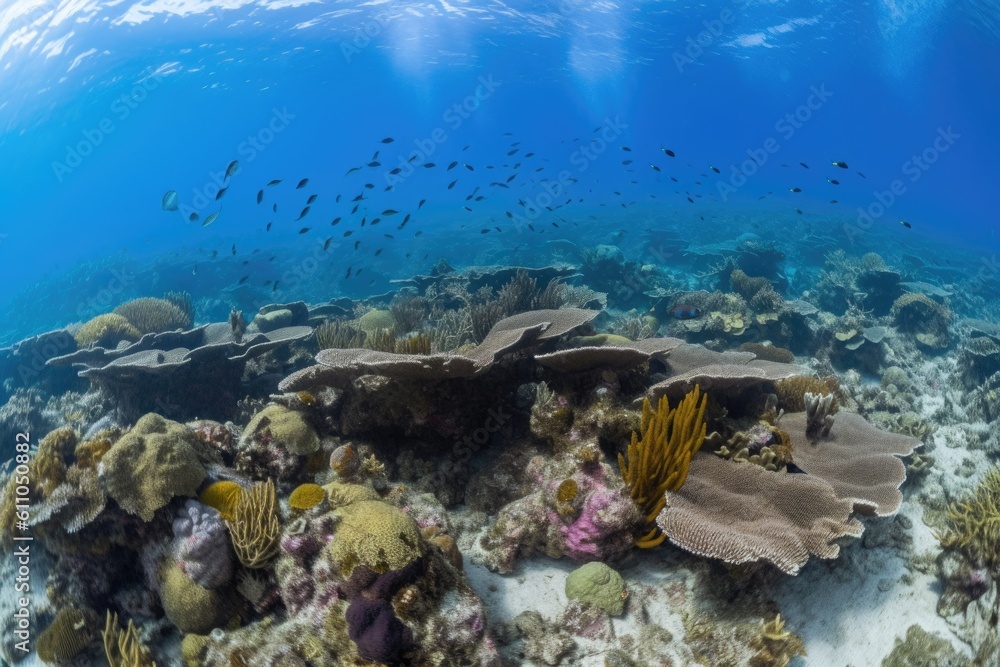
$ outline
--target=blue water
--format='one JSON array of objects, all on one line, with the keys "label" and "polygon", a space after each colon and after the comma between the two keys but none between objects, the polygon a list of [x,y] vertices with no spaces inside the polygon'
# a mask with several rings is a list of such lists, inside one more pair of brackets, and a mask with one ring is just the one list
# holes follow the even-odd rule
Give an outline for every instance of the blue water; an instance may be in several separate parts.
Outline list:
[{"label": "blue water", "polygon": [[[612,232],[660,226],[701,227],[723,219],[722,234],[740,235],[742,215],[782,221],[781,236],[821,232],[853,246],[896,244],[922,252],[943,240],[964,249],[971,271],[997,248],[994,186],[1000,143],[997,119],[998,36],[991,29],[992,3],[674,2],[405,3],[297,2],[156,2],[8,3],[0,19],[0,187],[3,341],[87,318],[130,297],[176,289],[240,304],[386,292],[391,280],[426,271],[441,256],[456,264],[547,261],[543,240],[563,238],[587,245]],[[560,186],[558,202],[573,202],[537,219],[547,236],[528,230],[525,208],[566,170],[574,180]],[[422,148],[436,168],[420,168],[386,193],[388,172]],[[884,214],[870,222],[886,236],[848,232],[863,210],[887,201],[895,180],[898,190]],[[223,211],[209,228],[160,207],[170,189],[178,191],[184,213]],[[218,176],[233,159],[240,165],[223,200],[202,205],[195,193],[214,198]],[[374,229],[357,224],[391,208],[400,211]],[[751,176],[733,191],[720,190],[740,167]],[[310,193],[320,195],[305,220],[294,222]],[[345,176],[348,169],[371,162],[376,150],[382,165]],[[295,273],[310,256],[320,259],[316,270]],[[364,190],[367,198],[353,217],[351,199]],[[518,172],[509,189],[488,185]],[[414,216],[403,231],[395,229],[405,212]],[[347,266],[366,271],[345,281]],[[465,201],[478,185],[483,201]]]}]

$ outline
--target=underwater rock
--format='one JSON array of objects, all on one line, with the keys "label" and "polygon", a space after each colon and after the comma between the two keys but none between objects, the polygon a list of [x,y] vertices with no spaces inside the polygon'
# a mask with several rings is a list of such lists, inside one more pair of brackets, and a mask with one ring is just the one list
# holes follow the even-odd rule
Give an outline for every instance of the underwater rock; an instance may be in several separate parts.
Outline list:
[{"label": "underwater rock", "polygon": [[952,316],[950,310],[921,293],[908,293],[899,297],[893,304],[891,312],[898,330],[910,334],[921,347],[930,351],[939,351],[951,345],[951,336],[948,329]]},{"label": "underwater rock", "polygon": [[6,402],[17,389],[34,387],[41,393],[49,395],[59,394],[72,390],[81,391],[85,388],[80,380],[71,369],[57,368],[47,364],[47,360],[74,352],[79,345],[68,330],[61,329],[48,332],[22,340],[9,347],[0,348],[0,377],[3,381],[0,385],[0,401]]}]

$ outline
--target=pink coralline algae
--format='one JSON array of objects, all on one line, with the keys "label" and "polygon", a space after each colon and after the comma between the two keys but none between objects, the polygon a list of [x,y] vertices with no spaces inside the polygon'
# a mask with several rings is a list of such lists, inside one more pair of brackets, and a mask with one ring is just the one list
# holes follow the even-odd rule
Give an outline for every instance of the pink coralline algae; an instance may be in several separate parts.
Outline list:
[{"label": "pink coralline algae", "polygon": [[[509,504],[499,512],[497,519],[481,540],[480,544],[486,554],[486,566],[501,573],[512,572],[518,558],[539,551],[555,558],[566,556],[579,562],[612,561],[621,557],[632,548],[636,531],[642,521],[642,515],[621,483],[608,482],[616,479],[607,465],[587,465],[584,470],[578,470],[566,479],[549,474],[550,480],[542,484],[542,489]],[[559,489],[568,479],[575,483],[575,491],[570,498],[560,498]]]},{"label": "pink coralline algae", "polygon": [[580,514],[568,524],[563,517],[549,515],[550,520],[561,519],[560,532],[564,540],[564,553],[572,559],[581,562],[613,560],[625,554],[633,545],[632,529],[638,521],[638,511],[633,501],[619,490],[596,486],[586,495]]}]

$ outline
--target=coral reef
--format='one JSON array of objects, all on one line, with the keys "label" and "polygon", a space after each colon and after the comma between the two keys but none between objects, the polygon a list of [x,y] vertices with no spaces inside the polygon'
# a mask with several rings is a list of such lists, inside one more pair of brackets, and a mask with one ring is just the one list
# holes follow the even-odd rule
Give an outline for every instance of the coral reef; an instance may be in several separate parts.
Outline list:
[{"label": "coral reef", "polygon": [[174,541],[172,551],[180,569],[196,583],[205,588],[217,588],[229,582],[233,575],[233,557],[229,542],[229,535],[225,524],[217,511],[194,500],[188,500],[173,523]]},{"label": "coral reef", "polygon": [[926,349],[934,351],[946,348],[951,344],[951,336],[948,329],[952,316],[948,309],[921,293],[905,293],[892,304],[892,316],[898,329],[912,335],[916,342]]},{"label": "coral reef", "polygon": [[108,611],[103,636],[103,640],[106,656],[110,667],[156,667],[156,663],[152,659],[147,648],[140,640],[135,626],[131,618],[125,630],[121,630],[118,624],[118,616]]},{"label": "coral reef", "polygon": [[123,317],[142,334],[169,331],[177,329],[188,329],[192,324],[191,311],[178,306],[175,302],[167,299],[149,298],[140,298],[122,304],[115,308],[113,313]]},{"label": "coral reef", "polygon": [[114,313],[98,315],[81,326],[73,336],[80,347],[93,346],[114,347],[121,341],[137,341],[143,333],[122,315]]},{"label": "coral reef", "polygon": [[1000,567],[1000,467],[994,466],[989,470],[969,496],[951,505],[947,513],[947,529],[938,536],[944,548],[958,548],[964,550],[971,561],[985,563],[991,567]]},{"label": "coral reef", "polygon": [[88,624],[85,614],[78,609],[72,608],[65,608],[60,611],[46,629],[38,636],[36,645],[38,657],[46,662],[60,664],[68,662],[82,651],[90,643],[91,633],[88,629]]}]

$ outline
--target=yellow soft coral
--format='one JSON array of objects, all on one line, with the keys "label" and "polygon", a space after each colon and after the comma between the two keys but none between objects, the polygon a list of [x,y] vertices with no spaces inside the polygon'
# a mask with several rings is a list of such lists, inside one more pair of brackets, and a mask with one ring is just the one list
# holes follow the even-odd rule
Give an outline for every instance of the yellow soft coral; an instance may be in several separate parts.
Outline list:
[{"label": "yellow soft coral", "polygon": [[655,524],[655,519],[665,504],[665,492],[678,490],[685,482],[692,458],[704,441],[706,430],[704,416],[708,396],[702,394],[698,385],[674,409],[670,409],[668,398],[662,396],[654,412],[648,399],[644,400],[641,427],[641,438],[633,432],[626,459],[619,454],[618,459],[623,478],[634,501],[644,511],[650,531],[636,541],[636,545],[642,548],[656,547],[666,538]]},{"label": "yellow soft coral", "polygon": [[242,491],[241,486],[234,482],[226,480],[212,483],[201,492],[198,499],[201,503],[217,510],[221,518],[228,521],[233,520],[233,511]]},{"label": "yellow soft coral", "polygon": [[123,631],[119,628],[117,615],[107,611],[106,624],[103,633],[103,641],[106,655],[110,667],[156,667],[156,663],[150,655],[148,650],[140,641],[134,624],[130,618],[127,628]]},{"label": "yellow soft coral", "polygon": [[991,566],[1000,564],[1000,466],[996,466],[989,470],[969,497],[950,506],[948,510],[948,526],[946,531],[938,536],[943,546],[947,548],[959,548],[964,550],[974,559],[981,559]]},{"label": "yellow soft coral", "polygon": [[266,483],[259,483],[241,493],[233,509],[233,519],[227,522],[236,554],[243,565],[251,569],[265,567],[277,554],[279,545],[278,540],[281,528],[277,513],[276,493],[273,481],[268,479]]}]

